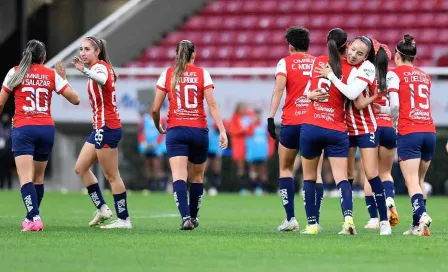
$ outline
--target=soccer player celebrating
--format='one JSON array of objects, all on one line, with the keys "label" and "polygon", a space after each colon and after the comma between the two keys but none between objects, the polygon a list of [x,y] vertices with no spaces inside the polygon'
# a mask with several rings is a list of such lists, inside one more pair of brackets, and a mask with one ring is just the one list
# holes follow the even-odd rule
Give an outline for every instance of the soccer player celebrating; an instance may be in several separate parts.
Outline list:
[{"label": "soccer player celebrating", "polygon": [[322,76],[329,79],[336,87],[341,92],[349,99],[351,100],[346,108],[346,121],[348,128],[350,145],[348,175],[349,178],[353,177],[356,148],[359,147],[364,170],[370,184],[375,195],[375,207],[378,211],[380,216],[380,235],[391,235],[391,228],[388,219],[385,199],[384,188],[378,173],[378,160],[377,137],[375,137],[376,127],[376,123],[374,114],[370,104],[375,99],[376,91],[375,77],[377,79],[380,90],[385,91],[386,87],[386,77],[388,61],[387,55],[385,51],[380,49],[376,57],[372,40],[365,36],[358,36],[350,45],[347,54],[347,63],[354,67],[353,73],[349,73],[348,85],[343,82],[335,76],[330,66],[316,69]]},{"label": "soccer player celebrating", "polygon": [[[87,89],[93,113],[93,130],[81,150],[75,166],[75,171],[81,179],[86,187],[91,198],[97,210],[93,220],[88,224],[91,226],[100,225],[106,220],[112,217],[112,212],[108,207],[103,197],[96,177],[90,169],[96,160],[98,160],[105,176],[110,184],[114,199],[116,212],[118,219],[106,225],[100,227],[105,229],[116,228],[131,229],[132,225],[129,217],[127,205],[126,189],[118,168],[118,144],[122,136],[121,124],[116,103],[115,83],[117,76],[113,68],[108,55],[105,40],[91,36],[85,38],[82,42],[80,49],[81,59],[77,56],[73,58],[73,63],[78,70],[85,75],[88,79]],[[89,68],[85,67],[86,64]]]},{"label": "soccer player celebrating", "polygon": [[387,86],[390,97],[390,107],[381,106],[380,113],[390,113],[397,128],[398,133],[397,138],[397,149],[401,171],[402,171],[407,187],[413,210],[413,221],[409,230],[404,233],[404,235],[430,236],[429,230],[432,220],[430,216],[426,213],[424,178],[429,167],[435,150],[436,140],[435,127],[431,113],[430,99],[431,81],[430,77],[420,69],[413,65],[414,60],[417,53],[417,47],[413,37],[407,34],[398,42],[394,59],[397,67],[388,72],[387,77]]},{"label": "soccer player celebrating", "polygon": [[[384,188],[389,221],[392,227],[397,225],[399,219],[394,200],[394,185],[391,173],[393,162],[396,152],[396,132],[393,126],[391,114],[377,113],[375,115],[377,126],[377,131],[376,135],[378,143],[378,172]],[[378,229],[379,227],[378,213],[375,205],[375,201],[370,184],[365,181],[364,188],[366,205],[370,216],[370,219],[364,228],[369,229]],[[378,91],[374,103],[383,106],[389,106],[389,93],[383,89],[383,91]],[[376,52],[383,50],[385,51],[389,60],[391,57],[391,53],[387,46],[373,39],[373,44]]]},{"label": "soccer player celebrating", "polygon": [[[295,217],[294,200],[294,189],[293,170],[294,162],[300,147],[300,135],[301,129],[310,100],[306,97],[311,83],[310,76],[315,57],[306,53],[309,48],[310,39],[308,30],[300,27],[292,27],[287,30],[285,37],[288,43],[290,55],[282,59],[278,62],[275,76],[276,82],[272,97],[271,106],[268,121],[268,131],[272,138],[276,140],[277,136],[275,130],[274,117],[278,109],[285,88],[286,86],[286,95],[285,104],[282,110],[282,124],[280,132],[278,152],[279,152],[279,166],[280,170],[279,185],[279,191],[286,214],[286,218],[283,222],[277,229],[280,231],[294,231],[298,229],[299,225]],[[316,198],[317,210],[320,210],[320,205],[323,198],[323,188],[320,168],[317,172]],[[325,93],[314,92],[316,101],[323,101],[328,99],[329,95]]]},{"label": "soccer player celebrating", "polygon": [[[209,144],[206,116],[204,108],[204,97],[207,102],[210,112],[219,130],[219,140],[221,149],[227,148],[228,142],[225,129],[221,118],[218,106],[213,94],[214,85],[209,73],[204,69],[194,65],[196,54],[194,44],[187,40],[182,40],[177,44],[175,66],[169,68],[163,72],[157,82],[157,89],[152,109],[153,120],[160,133],[166,133],[166,143],[170,166],[172,172],[174,197],[182,219],[180,230],[192,230],[199,226],[198,214],[202,199],[204,174]],[[167,132],[160,124],[160,108],[167,95],[169,103],[168,126]],[[191,182],[190,186],[189,197],[187,195],[187,179]]]},{"label": "soccer player celebrating", "polygon": [[44,44],[37,40],[29,40],[23,53],[20,64],[9,71],[3,83],[0,95],[0,114],[10,94],[14,92],[15,108],[15,114],[13,119],[12,144],[23,201],[28,212],[22,223],[22,231],[38,231],[43,230],[44,226],[39,214],[39,209],[44,193],[44,174],[53,146],[55,133],[54,124],[51,114],[51,100],[53,90],[59,95],[63,95],[68,101],[75,105],[79,104],[80,100],[78,95],[67,82],[64,67],[59,61],[56,65],[56,71],[49,69],[43,65],[46,59],[46,49]]}]

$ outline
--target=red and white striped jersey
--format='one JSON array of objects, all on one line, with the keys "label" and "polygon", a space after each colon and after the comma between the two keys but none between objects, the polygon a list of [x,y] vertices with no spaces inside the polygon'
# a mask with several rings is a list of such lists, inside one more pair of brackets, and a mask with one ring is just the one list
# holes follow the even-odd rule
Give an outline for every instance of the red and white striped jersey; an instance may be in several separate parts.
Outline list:
[{"label": "red and white striped jersey", "polygon": [[102,85],[89,78],[87,88],[92,109],[93,114],[92,123],[94,129],[99,129],[106,126],[112,129],[120,128],[121,124],[116,103],[115,82],[113,70],[109,64],[104,61],[100,61],[91,65],[90,70],[94,73],[106,75],[107,79],[104,85]]},{"label": "red and white striped jersey", "polygon": [[65,89],[69,86],[68,82],[60,77],[55,71],[39,64],[32,64],[29,69],[22,82],[22,83],[13,88],[8,87],[8,82],[14,74],[18,67],[11,68],[3,81],[2,89],[8,93],[14,92],[15,108],[15,114],[13,118],[13,127],[17,128],[22,126],[35,125],[54,125],[51,113],[51,102],[53,90],[59,95],[63,93]]},{"label": "red and white striped jersey", "polygon": [[[371,105],[369,104],[368,106],[361,110],[356,109],[353,101],[348,101],[348,105],[346,108],[346,120],[348,131],[349,136],[354,136],[361,135],[369,133],[373,133],[377,130],[377,125],[376,118]],[[368,83],[367,88],[359,95],[363,95],[365,97],[370,97],[374,95],[377,90],[375,76],[375,72],[371,70],[371,66],[370,62],[365,62],[366,65],[361,65],[358,69],[358,74],[357,78],[360,78]]]}]

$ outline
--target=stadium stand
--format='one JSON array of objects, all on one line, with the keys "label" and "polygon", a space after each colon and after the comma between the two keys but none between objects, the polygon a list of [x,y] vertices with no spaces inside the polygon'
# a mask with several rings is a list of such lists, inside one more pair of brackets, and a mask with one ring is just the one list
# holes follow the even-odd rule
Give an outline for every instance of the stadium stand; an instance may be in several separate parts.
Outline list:
[{"label": "stadium stand", "polygon": [[285,55],[284,38],[284,30],[291,25],[302,25],[310,29],[312,41],[310,53],[316,55],[325,53],[325,37],[329,29],[338,26],[349,32],[349,39],[361,35],[369,35],[390,46],[396,44],[396,39],[409,32],[419,41],[419,66],[437,66],[436,56],[440,56],[448,40],[448,15],[448,2],[436,0],[421,1],[411,0],[404,3],[399,0],[373,0],[369,1],[355,0],[322,1],[302,0],[218,0],[208,4],[194,16],[189,17],[185,23],[148,48],[137,58],[125,65],[129,67],[164,67],[171,64],[174,54],[172,49],[179,40],[184,39],[192,40],[200,50],[198,61],[204,67],[256,67],[275,66],[276,62]]}]

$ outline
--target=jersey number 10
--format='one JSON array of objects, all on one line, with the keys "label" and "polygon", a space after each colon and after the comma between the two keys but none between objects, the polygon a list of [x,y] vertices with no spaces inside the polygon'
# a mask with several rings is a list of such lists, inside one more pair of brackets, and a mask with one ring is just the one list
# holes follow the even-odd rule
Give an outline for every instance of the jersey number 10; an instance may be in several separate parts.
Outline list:
[{"label": "jersey number 10", "polygon": [[[35,89],[32,87],[23,87],[21,91],[24,93],[29,92],[29,94],[26,98],[26,102],[27,101],[31,102],[29,106],[25,105],[23,106],[23,110],[27,112],[33,111],[44,112],[48,111],[48,95],[49,91],[47,89],[43,88],[39,88]],[[40,105],[40,99],[43,94],[44,96],[44,102],[45,102],[43,106]]]},{"label": "jersey number 10", "polygon": [[[195,85],[185,85],[183,88],[184,104],[184,108],[189,109],[194,109],[198,107],[198,93],[197,86]],[[181,91],[179,85],[176,85],[177,103],[178,109],[182,109]],[[193,99],[192,103],[190,103],[189,98],[189,94],[192,93],[193,95]]]}]

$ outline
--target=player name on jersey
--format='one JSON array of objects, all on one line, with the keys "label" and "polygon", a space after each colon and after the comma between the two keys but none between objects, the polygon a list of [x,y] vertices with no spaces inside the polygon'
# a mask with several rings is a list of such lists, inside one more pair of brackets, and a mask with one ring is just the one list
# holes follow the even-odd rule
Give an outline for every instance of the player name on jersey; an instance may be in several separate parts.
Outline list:
[{"label": "player name on jersey", "polygon": [[36,74],[32,73],[26,75],[22,83],[24,85],[28,85],[41,87],[45,87],[49,88],[51,85],[49,75],[45,74]]}]

